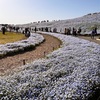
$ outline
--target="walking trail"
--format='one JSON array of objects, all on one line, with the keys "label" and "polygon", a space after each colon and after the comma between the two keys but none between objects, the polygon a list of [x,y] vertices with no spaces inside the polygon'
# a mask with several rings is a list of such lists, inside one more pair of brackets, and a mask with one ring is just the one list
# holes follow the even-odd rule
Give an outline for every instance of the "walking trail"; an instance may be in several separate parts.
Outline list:
[{"label": "walking trail", "polygon": [[[61,46],[61,41],[54,37],[49,35],[43,34],[42,34],[45,39],[45,41],[38,46],[37,46],[35,50],[29,51],[22,54],[18,54],[13,56],[9,56],[2,59],[0,59],[0,76],[2,76],[7,75],[13,71],[13,72],[16,71],[20,70],[22,65],[25,64],[30,63],[37,59],[45,57],[45,55],[49,54],[51,52],[55,49],[59,48],[60,44]],[[100,41],[99,41],[95,39],[94,40],[89,37],[81,36],[77,36],[80,38],[88,40],[92,42],[94,42],[100,44]],[[25,60],[25,62],[22,61]]]},{"label": "walking trail", "polygon": [[[6,75],[10,73],[12,72],[10,71],[15,71],[16,69],[16,71],[22,68],[18,67],[21,66],[25,63],[25,64],[30,63],[37,59],[42,58],[46,55],[53,51],[55,49],[59,48],[60,44],[61,46],[61,41],[54,37],[49,35],[42,34],[45,39],[46,40],[34,49],[36,50],[29,51],[22,54],[18,54],[13,56],[9,56],[2,59],[0,59],[0,76]],[[25,62],[22,61],[25,60]],[[44,53],[45,51],[45,55]]]},{"label": "walking trail", "polygon": [[95,35],[94,39],[91,39],[91,36],[78,36],[78,37],[83,39],[88,40],[91,42],[94,42],[100,45],[100,38],[99,40],[100,35],[96,36]]}]

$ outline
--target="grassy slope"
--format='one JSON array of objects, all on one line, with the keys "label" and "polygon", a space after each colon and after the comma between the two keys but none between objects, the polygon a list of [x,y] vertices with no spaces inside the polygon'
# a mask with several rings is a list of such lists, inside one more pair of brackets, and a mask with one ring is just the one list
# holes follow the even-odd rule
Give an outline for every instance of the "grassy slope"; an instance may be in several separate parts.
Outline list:
[{"label": "grassy slope", "polygon": [[0,34],[0,44],[4,44],[13,42],[21,40],[26,38],[24,34],[17,33],[11,32],[6,32],[4,36],[1,31]]}]

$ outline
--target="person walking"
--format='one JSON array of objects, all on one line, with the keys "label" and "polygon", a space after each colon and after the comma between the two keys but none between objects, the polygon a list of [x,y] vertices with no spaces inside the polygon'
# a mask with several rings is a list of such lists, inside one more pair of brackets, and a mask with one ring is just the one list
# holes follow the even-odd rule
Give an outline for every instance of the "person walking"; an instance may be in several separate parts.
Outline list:
[{"label": "person walking", "polygon": [[2,27],[2,34],[6,35],[5,34],[5,30],[6,31],[5,27]]},{"label": "person walking", "polygon": [[35,30],[35,34],[37,30],[36,26],[34,30]]},{"label": "person walking", "polygon": [[97,35],[97,27],[95,27],[94,32],[95,30],[95,35]]},{"label": "person walking", "polygon": [[64,33],[66,36],[67,34],[67,28],[65,28]]},{"label": "person walking", "polygon": [[79,36],[81,32],[82,31],[80,27],[79,28],[77,32]]},{"label": "person walking", "polygon": [[91,33],[91,39],[94,39],[95,33],[95,29],[93,29]]}]

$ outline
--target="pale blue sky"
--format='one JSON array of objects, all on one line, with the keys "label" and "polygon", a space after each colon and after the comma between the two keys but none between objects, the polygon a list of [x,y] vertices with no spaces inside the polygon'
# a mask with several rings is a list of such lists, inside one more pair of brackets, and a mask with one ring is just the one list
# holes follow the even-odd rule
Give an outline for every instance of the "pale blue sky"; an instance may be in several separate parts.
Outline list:
[{"label": "pale blue sky", "polygon": [[49,20],[56,20],[69,19],[73,18],[80,17],[89,13],[100,12],[100,0],[0,0],[0,23],[15,24],[21,24],[28,23],[36,21]]}]

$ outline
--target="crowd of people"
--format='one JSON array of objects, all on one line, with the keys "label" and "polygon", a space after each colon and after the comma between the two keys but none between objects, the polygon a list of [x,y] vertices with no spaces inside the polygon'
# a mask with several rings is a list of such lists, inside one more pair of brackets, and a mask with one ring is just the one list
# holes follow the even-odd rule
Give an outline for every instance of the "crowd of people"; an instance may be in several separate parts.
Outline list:
[{"label": "crowd of people", "polygon": [[[64,34],[67,35],[71,35],[76,36],[81,35],[82,29],[80,27],[77,29],[73,27],[71,31],[71,28],[65,28]],[[90,36],[91,34],[91,39],[94,39],[94,36],[98,35],[97,34],[97,27],[94,27],[92,30]]]},{"label": "crowd of people", "polygon": [[17,27],[13,26],[11,26],[3,25],[1,29],[3,35],[5,35],[5,32],[12,32],[21,33],[25,34],[26,37],[29,37],[30,35],[30,28],[24,28],[15,26]]},{"label": "crowd of people", "polygon": [[[70,28],[65,28],[64,31],[65,36],[66,35],[70,35],[77,36],[81,35],[82,30],[80,26],[78,29],[77,29],[73,27],[74,28],[68,27]],[[54,32],[57,33],[57,28],[53,28],[53,30],[51,31],[51,28],[49,27],[40,28],[34,27],[33,31],[36,33],[38,30],[41,31],[49,32]],[[96,27],[92,29],[91,34],[90,34],[92,39],[94,39],[94,36],[97,35],[97,27]],[[24,31],[25,34],[30,33],[29,31],[30,29],[29,28],[25,28],[25,33]],[[60,31],[60,33],[61,33],[61,32]]]},{"label": "crowd of people", "polygon": [[72,29],[70,28],[65,28],[64,30],[64,34],[67,35],[71,35],[75,36],[80,35],[80,34],[82,30],[80,27],[77,29],[73,27]]},{"label": "crowd of people", "polygon": [[[19,32],[20,29],[21,31],[21,33],[25,34],[26,37],[29,37],[30,35],[30,31],[34,31],[36,33],[38,30],[47,32],[55,32],[56,33],[57,32],[57,28],[55,28],[51,31],[51,30],[50,26],[48,29],[48,27],[42,28],[33,27],[35,28],[33,29],[27,27],[25,28],[15,27],[11,26],[7,27],[3,26],[1,30],[2,30],[2,34],[6,34],[5,33],[8,27],[9,29],[10,33],[13,29],[14,32]],[[64,34],[67,35],[71,35],[76,36],[80,35],[82,31],[81,27],[80,27],[77,29],[73,27],[74,28],[68,27],[70,28],[64,28]],[[91,39],[94,39],[94,36],[97,35],[97,27],[96,27],[92,29],[91,34]],[[60,32],[61,34],[61,29]]]}]

